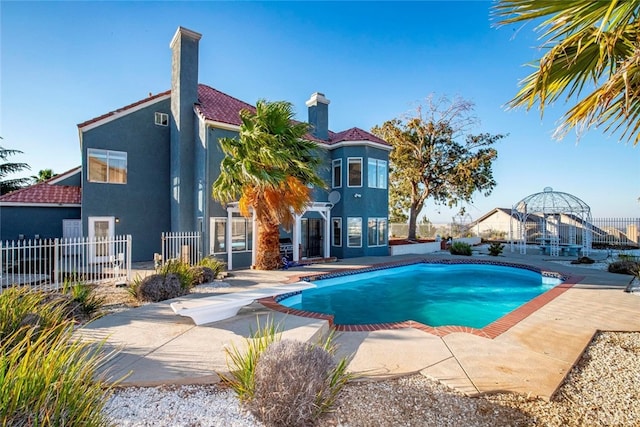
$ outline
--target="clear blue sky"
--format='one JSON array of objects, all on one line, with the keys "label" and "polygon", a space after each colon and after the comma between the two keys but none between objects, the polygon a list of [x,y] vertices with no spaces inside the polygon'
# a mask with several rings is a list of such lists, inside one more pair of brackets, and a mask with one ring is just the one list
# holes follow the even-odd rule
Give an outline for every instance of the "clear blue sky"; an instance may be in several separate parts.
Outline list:
[{"label": "clear blue sky", "polygon": [[[467,209],[473,220],[495,207],[507,207],[547,186],[576,195],[591,206],[593,217],[640,217],[640,149],[592,130],[577,143],[574,134],[559,142],[551,138],[556,122],[567,106],[559,105],[546,111],[542,120],[537,111],[506,111],[503,106],[517,91],[519,81],[530,71],[522,65],[540,56],[534,26],[494,28],[490,16],[490,2],[260,2],[0,2],[0,6],[1,66],[0,145],[25,152],[10,159],[31,164],[30,176],[47,167],[59,173],[81,164],[77,124],[170,88],[170,39],[180,25],[204,34],[200,43],[199,81],[252,104],[259,98],[291,101],[302,121],[307,119],[305,102],[313,92],[322,91],[330,100],[330,129],[338,131],[357,126],[366,130],[409,111],[430,94],[460,96],[475,103],[480,125],[473,131],[510,134],[496,146],[500,155],[494,166],[494,176],[498,184],[489,198],[478,195]],[[423,214],[435,222],[450,221],[454,212],[430,206]]]}]

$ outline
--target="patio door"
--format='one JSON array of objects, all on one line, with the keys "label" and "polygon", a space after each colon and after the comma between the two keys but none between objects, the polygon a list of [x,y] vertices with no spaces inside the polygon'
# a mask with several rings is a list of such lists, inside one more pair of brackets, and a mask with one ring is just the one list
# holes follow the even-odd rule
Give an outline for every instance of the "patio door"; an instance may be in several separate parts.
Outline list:
[{"label": "patio door", "polygon": [[116,217],[88,217],[89,236],[91,243],[89,246],[89,255],[90,261],[96,263],[107,262],[114,254],[115,219]]},{"label": "patio door", "polygon": [[322,241],[323,220],[315,218],[301,218],[301,237],[302,249],[301,256],[307,258],[321,257],[323,248]]}]

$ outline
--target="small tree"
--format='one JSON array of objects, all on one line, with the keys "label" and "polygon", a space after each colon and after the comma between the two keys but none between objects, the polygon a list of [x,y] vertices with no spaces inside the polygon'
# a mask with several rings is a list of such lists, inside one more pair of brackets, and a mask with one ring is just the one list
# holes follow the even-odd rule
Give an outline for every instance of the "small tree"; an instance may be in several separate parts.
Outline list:
[{"label": "small tree", "polygon": [[483,133],[474,135],[465,133],[478,121],[473,115],[473,103],[460,99],[448,100],[445,96],[437,99],[430,95],[425,106],[420,105],[413,114],[403,119],[393,119],[373,128],[372,132],[392,144],[394,149],[390,154],[389,196],[392,218],[397,210],[407,212],[409,223],[408,238],[416,239],[417,217],[421,212],[427,199],[431,199],[437,204],[445,204],[452,207],[463,201],[470,201],[474,193],[479,191],[488,196],[496,184],[492,174],[492,163],[497,157],[497,151],[490,146],[505,136]]},{"label": "small tree", "polygon": [[0,164],[0,195],[2,195],[21,188],[29,184],[30,182],[30,178],[23,178],[5,179],[8,175],[30,169],[29,165],[25,163],[16,163],[7,161],[9,157],[18,154],[22,154],[22,152],[18,150],[6,149],[0,146],[0,160],[2,161]]}]

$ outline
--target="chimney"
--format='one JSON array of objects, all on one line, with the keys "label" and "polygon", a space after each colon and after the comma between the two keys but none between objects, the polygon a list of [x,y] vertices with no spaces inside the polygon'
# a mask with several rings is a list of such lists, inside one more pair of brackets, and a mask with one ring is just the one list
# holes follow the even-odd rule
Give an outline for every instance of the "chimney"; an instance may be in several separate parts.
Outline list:
[{"label": "chimney", "polygon": [[309,124],[312,124],[312,134],[316,137],[322,140],[328,140],[328,106],[330,102],[322,93],[317,92],[312,94],[310,98],[306,103],[308,110]]},{"label": "chimney", "polygon": [[171,103],[170,166],[171,190],[171,231],[194,231],[193,209],[194,189],[194,154],[195,146],[194,123],[194,105],[198,100],[198,47],[201,34],[179,26],[170,44],[172,52]]}]

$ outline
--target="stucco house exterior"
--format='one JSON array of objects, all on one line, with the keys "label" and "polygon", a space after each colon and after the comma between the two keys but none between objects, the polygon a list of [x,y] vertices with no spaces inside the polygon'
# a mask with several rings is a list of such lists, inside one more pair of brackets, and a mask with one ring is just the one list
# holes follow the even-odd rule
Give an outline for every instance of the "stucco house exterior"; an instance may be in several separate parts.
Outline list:
[{"label": "stucco house exterior", "polygon": [[[172,54],[171,89],[84,122],[78,125],[82,159],[81,221],[85,236],[94,237],[130,234],[133,242],[132,261],[150,260],[160,249],[161,232],[202,232],[202,255],[213,255],[226,261],[234,268],[252,266],[256,241],[255,222],[239,215],[236,204],[222,205],[211,198],[211,186],[218,176],[223,155],[217,140],[224,137],[239,137],[240,110],[254,107],[207,85],[198,83],[198,48],[201,37],[199,33],[179,27],[170,43]],[[329,130],[329,100],[321,93],[314,93],[307,102],[309,122],[313,129],[309,137],[318,144],[325,168],[320,171],[329,189],[313,189],[314,202],[305,214],[297,218],[292,233],[281,232],[281,237],[292,239],[294,259],[333,256],[340,258],[388,254],[388,157],[391,146],[383,140],[359,128],[335,132]]]}]

